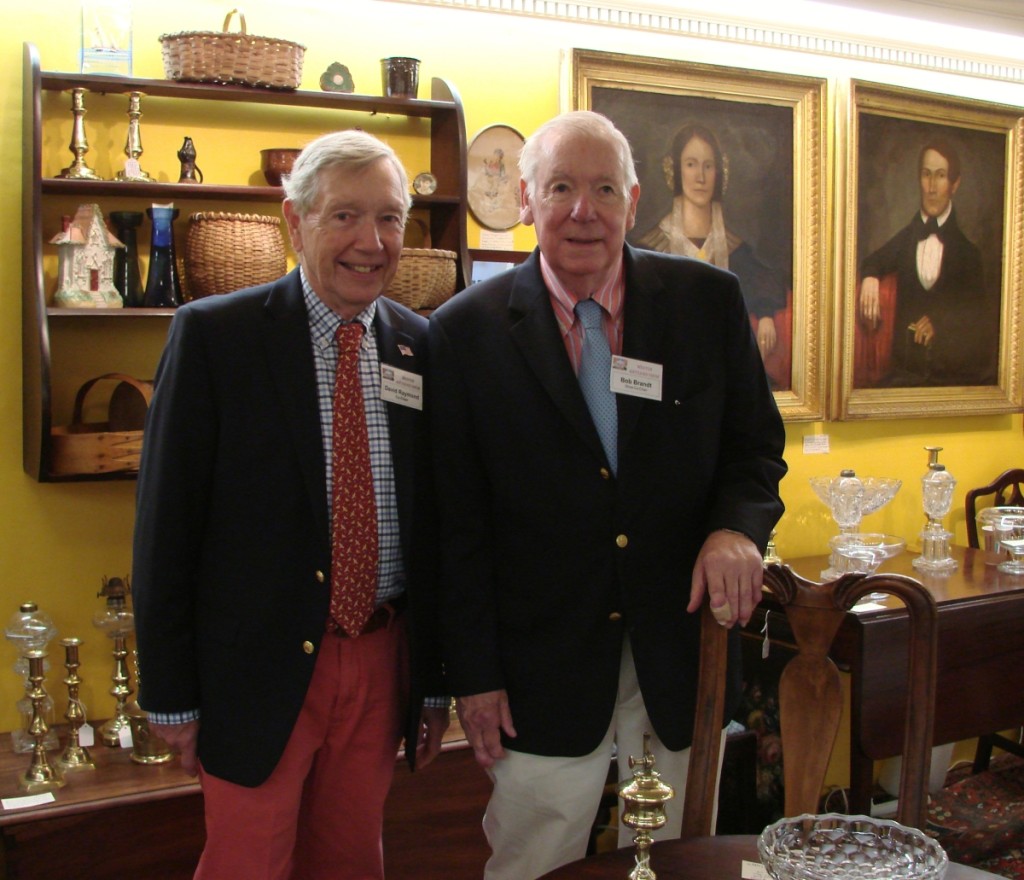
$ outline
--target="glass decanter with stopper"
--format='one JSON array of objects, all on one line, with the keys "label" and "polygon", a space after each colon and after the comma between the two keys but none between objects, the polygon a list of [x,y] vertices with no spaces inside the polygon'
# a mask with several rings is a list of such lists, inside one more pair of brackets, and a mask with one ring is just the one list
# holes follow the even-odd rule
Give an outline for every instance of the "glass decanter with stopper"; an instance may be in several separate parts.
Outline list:
[{"label": "glass decanter with stopper", "polygon": [[943,527],[942,520],[950,511],[956,480],[938,461],[938,454],[943,447],[925,447],[929,454],[928,470],[921,479],[924,512],[928,520],[921,534],[922,554],[911,561],[916,570],[934,573],[947,573],[956,570],[957,562],[950,554],[950,541],[952,534]]}]

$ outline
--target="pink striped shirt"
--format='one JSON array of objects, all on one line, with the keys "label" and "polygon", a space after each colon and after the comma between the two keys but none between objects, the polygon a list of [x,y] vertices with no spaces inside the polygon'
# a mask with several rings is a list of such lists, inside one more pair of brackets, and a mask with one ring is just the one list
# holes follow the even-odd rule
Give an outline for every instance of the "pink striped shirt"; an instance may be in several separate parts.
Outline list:
[{"label": "pink striped shirt", "polygon": [[[580,355],[583,339],[583,328],[573,311],[578,299],[560,283],[541,253],[541,273],[549,292],[550,300],[574,371],[578,373]],[[621,258],[618,268],[606,283],[592,293],[592,297],[602,308],[602,326],[608,339],[611,353],[616,356],[622,352],[624,297],[624,274]]]}]

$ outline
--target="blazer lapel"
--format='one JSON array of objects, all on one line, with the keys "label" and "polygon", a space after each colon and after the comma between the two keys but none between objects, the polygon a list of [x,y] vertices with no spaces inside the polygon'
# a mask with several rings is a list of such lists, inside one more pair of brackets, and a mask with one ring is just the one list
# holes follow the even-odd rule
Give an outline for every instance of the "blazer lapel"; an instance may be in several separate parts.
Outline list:
[{"label": "blazer lapel", "polygon": [[[666,320],[662,318],[659,304],[663,296],[670,294],[656,274],[650,270],[642,255],[627,245],[625,253],[625,302],[623,352],[624,356],[661,364],[665,361],[664,352]],[[625,450],[636,427],[646,401],[641,397],[619,393],[617,403],[619,442],[620,451]]]},{"label": "blazer lapel", "polygon": [[567,354],[540,271],[537,251],[515,273],[509,301],[510,321],[510,334],[529,366],[565,418],[581,437],[600,457],[604,457],[603,448]]},{"label": "blazer lapel", "polygon": [[264,338],[264,348],[281,410],[286,414],[287,426],[311,501],[314,514],[325,535],[331,534],[327,517],[326,472],[308,319],[303,299],[299,274],[297,269],[272,285],[265,306],[266,320]]}]

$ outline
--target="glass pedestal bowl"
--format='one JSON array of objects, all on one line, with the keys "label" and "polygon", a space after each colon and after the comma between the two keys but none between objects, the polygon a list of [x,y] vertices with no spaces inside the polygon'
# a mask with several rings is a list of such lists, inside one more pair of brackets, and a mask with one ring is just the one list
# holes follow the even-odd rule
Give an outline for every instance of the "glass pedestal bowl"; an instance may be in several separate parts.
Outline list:
[{"label": "glass pedestal bowl", "polygon": [[831,538],[829,543],[835,557],[838,574],[853,573],[874,573],[883,561],[896,555],[905,549],[905,539],[890,535],[878,533],[842,533]]},{"label": "glass pedestal bowl", "polygon": [[825,814],[821,815],[806,815],[783,819],[765,828],[757,842],[762,863],[770,876],[776,880],[907,880],[939,880],[947,872],[948,858],[941,846],[922,832],[893,821],[858,815]]}]

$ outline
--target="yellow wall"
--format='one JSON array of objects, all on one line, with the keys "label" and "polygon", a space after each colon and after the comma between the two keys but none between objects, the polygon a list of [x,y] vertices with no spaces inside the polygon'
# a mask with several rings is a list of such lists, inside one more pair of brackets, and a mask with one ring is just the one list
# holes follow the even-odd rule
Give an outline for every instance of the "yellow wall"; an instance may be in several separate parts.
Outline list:
[{"label": "yellow wall", "polygon": [[[421,83],[440,75],[454,83],[465,102],[468,136],[493,123],[506,123],[526,134],[559,110],[564,49],[585,48],[842,78],[853,77],[1024,105],[1024,86],[762,49],[592,25],[575,25],[374,0],[324,4],[325,12],[298,0],[286,4],[252,0],[245,5],[250,32],[307,43],[303,88],[315,89],[321,72],[334,60],[349,65],[358,92],[378,94],[380,57],[409,54],[422,59]],[[79,0],[54,0],[8,10],[0,37],[0,112],[5,122],[0,137],[0,205],[0,327],[0,497],[4,512],[0,536],[0,622],[30,598],[52,614],[61,634],[83,637],[83,696],[93,717],[105,717],[112,711],[110,646],[91,625],[102,575],[122,576],[130,570],[130,542],[134,509],[134,482],[43,486],[26,477],[21,466],[20,254],[21,82],[22,42],[38,45],[44,70],[78,69]],[[809,487],[807,478],[852,467],[863,475],[900,477],[905,485],[893,503],[865,522],[874,530],[903,535],[913,548],[922,522],[918,479],[926,468],[925,444],[943,445],[942,460],[963,488],[982,484],[1006,467],[1024,463],[1021,415],[789,425],[787,455],[791,470],[782,487],[788,509],[779,527],[778,548],[783,558],[821,552],[835,527]],[[227,4],[183,0],[176,3],[135,3],[135,76],[162,78],[158,35],[183,30],[219,30]],[[0,674],[0,730],[17,724],[13,706],[21,688],[9,665]],[[813,456],[802,453],[803,437],[822,433],[830,435],[831,453]],[[200,147],[210,167],[236,162],[229,145],[217,148],[207,143]],[[58,649],[48,682],[60,712],[65,706]],[[158,156],[154,148],[142,160],[147,170],[177,171],[173,156]],[[967,543],[962,509],[949,518],[958,543]],[[514,237],[517,249],[533,247],[532,230],[517,226]],[[469,247],[478,247],[480,229],[471,223]],[[0,658],[13,664],[14,649],[4,648]],[[243,176],[258,169],[245,165]]]}]

